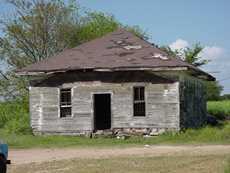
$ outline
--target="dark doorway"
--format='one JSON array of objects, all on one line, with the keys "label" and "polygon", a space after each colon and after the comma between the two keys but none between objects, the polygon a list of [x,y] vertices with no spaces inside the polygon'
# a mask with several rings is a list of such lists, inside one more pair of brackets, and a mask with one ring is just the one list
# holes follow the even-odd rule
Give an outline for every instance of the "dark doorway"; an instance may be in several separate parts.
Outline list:
[{"label": "dark doorway", "polygon": [[109,94],[94,94],[94,130],[101,130],[110,129],[111,127],[111,95]]}]

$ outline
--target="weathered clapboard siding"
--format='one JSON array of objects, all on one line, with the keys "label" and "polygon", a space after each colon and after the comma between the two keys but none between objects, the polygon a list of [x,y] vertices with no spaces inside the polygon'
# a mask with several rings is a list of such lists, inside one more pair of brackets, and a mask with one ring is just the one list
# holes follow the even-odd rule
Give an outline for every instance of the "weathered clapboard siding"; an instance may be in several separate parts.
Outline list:
[{"label": "weathered clapboard siding", "polygon": [[163,76],[168,77],[168,78],[178,80],[180,84],[180,91],[179,89],[180,97],[180,128],[195,128],[203,126],[206,122],[206,106],[207,108],[206,101],[206,89],[203,81],[187,73],[183,72],[163,72],[159,73]]},{"label": "weathered clapboard siding", "polygon": [[73,117],[60,118],[59,115],[59,88],[53,87],[31,87],[30,92],[30,103],[31,121],[31,125],[34,130],[35,133],[39,132],[44,133],[48,132],[65,133],[79,132],[83,130],[91,130],[90,125],[91,115],[85,116],[80,116],[78,117],[73,115]]},{"label": "weathered clapboard siding", "polygon": [[[149,82],[121,82],[123,83],[106,81],[81,81],[76,79],[73,81],[68,80],[62,83],[52,85],[49,83],[45,85],[32,86],[30,90],[31,125],[35,133],[47,133],[76,134],[89,132],[93,130],[93,94],[98,93],[111,93],[111,103],[112,129],[123,128],[149,128],[179,130],[180,126],[180,122],[179,117],[180,113],[179,104],[179,82],[161,83],[156,84]],[[64,118],[59,118],[59,87],[72,88],[72,117]],[[145,86],[146,108],[146,117],[133,117],[133,86]]]}]

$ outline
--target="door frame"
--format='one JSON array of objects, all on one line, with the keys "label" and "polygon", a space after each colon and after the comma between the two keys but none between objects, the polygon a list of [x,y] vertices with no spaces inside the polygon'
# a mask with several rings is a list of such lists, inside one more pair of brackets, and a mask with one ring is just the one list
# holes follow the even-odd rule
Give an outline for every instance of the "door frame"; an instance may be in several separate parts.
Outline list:
[{"label": "door frame", "polygon": [[99,92],[91,92],[91,101],[92,99],[91,106],[91,127],[92,131],[95,131],[95,124],[94,120],[95,116],[94,109],[94,95],[99,94],[109,94],[110,96],[110,108],[111,124],[111,130],[113,127],[113,113],[112,108],[113,92],[111,91],[107,91],[103,92],[97,91]]}]

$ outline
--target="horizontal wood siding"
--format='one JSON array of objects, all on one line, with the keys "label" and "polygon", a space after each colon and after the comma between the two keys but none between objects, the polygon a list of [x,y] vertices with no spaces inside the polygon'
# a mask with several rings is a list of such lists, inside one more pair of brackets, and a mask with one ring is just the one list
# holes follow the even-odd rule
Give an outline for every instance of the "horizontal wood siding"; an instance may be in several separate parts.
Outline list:
[{"label": "horizontal wood siding", "polygon": [[[166,129],[179,130],[179,116],[180,112],[179,107],[179,83],[177,82],[164,83],[140,82],[126,82],[118,83],[120,82],[97,81],[70,81],[72,82],[65,81],[65,83],[47,86],[50,84],[33,86],[30,89],[30,103],[31,125],[35,133],[68,134],[78,134],[92,131],[94,129],[93,124],[93,94],[100,93],[111,93],[111,112],[112,120],[111,125],[112,129],[121,128],[153,128]],[[133,117],[133,86],[145,86],[146,116],[144,117]],[[72,117],[62,118],[59,117],[59,88],[72,88]]]},{"label": "horizontal wood siding", "polygon": [[93,83],[79,83],[71,84],[69,85],[65,84],[65,87],[73,87],[72,113],[74,117],[62,118],[59,117],[59,99],[58,88],[50,87],[31,87],[30,93],[31,125],[35,132],[50,133],[78,133],[86,131],[93,131],[93,99],[92,97],[94,93],[111,93],[112,128],[154,128],[179,129],[179,116],[178,83],[170,84],[150,84],[142,83],[140,84],[146,87],[146,117],[133,117],[133,86],[141,85],[138,83],[119,84],[103,83]]},{"label": "horizontal wood siding", "polygon": [[206,117],[207,113],[206,106],[207,108],[206,93],[206,88],[204,84],[203,80],[197,78],[188,73],[184,72],[160,72],[161,76],[164,76],[169,78],[178,80],[180,83],[180,127],[183,128],[197,128],[202,126],[207,123],[206,122]]},{"label": "horizontal wood siding", "polygon": [[154,126],[164,128],[172,128],[179,129],[179,93],[178,88],[179,84],[177,83],[173,83],[175,84],[167,84],[161,85],[163,84],[154,85],[150,85],[147,89],[147,117],[149,117],[149,122],[153,123]]}]

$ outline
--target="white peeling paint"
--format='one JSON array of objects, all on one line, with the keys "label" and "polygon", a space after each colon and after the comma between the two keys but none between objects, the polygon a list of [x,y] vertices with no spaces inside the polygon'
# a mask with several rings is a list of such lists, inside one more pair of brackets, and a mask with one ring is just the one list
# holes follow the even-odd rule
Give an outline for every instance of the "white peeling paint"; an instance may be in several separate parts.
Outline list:
[{"label": "white peeling paint", "polygon": [[169,90],[164,90],[164,92],[163,96],[167,96],[169,92]]},{"label": "white peeling paint", "polygon": [[120,44],[124,42],[121,40],[116,42],[118,44]]},{"label": "white peeling paint", "polygon": [[155,58],[159,58],[163,60],[168,60],[168,57],[163,55],[159,53],[153,53],[155,54],[151,57]]},{"label": "white peeling paint", "polygon": [[141,49],[143,47],[140,45],[127,45],[129,46],[124,46],[124,48],[128,50],[137,49]]},{"label": "white peeling paint", "polygon": [[40,104],[39,102],[40,105],[38,110],[39,114],[38,123],[39,126],[37,127],[41,128],[38,130],[41,130],[42,125],[42,121],[43,117],[42,118],[43,111],[42,110],[44,97],[43,94],[40,94]]}]

